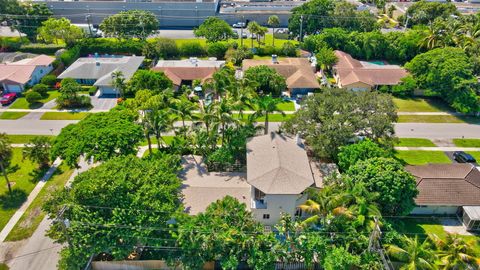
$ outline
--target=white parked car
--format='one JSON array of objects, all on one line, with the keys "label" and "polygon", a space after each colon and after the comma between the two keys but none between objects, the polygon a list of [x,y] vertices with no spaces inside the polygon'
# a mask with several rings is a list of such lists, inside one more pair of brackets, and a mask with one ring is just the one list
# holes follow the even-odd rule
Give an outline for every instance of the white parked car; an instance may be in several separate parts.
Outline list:
[{"label": "white parked car", "polygon": [[234,28],[245,28],[246,24],[243,22],[238,22],[232,25]]}]

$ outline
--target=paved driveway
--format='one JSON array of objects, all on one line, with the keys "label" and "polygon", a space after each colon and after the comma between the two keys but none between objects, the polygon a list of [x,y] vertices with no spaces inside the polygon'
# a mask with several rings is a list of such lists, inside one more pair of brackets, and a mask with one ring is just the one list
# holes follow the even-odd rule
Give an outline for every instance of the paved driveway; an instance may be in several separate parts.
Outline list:
[{"label": "paved driveway", "polygon": [[113,97],[101,97],[91,96],[91,102],[93,106],[94,107],[91,109],[97,110],[109,110],[112,108],[116,106],[117,99]]}]

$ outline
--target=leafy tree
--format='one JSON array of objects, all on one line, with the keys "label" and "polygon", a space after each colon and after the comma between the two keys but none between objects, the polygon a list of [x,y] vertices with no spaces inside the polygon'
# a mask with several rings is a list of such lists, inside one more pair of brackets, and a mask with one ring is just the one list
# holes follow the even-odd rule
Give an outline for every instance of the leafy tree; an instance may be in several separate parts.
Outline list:
[{"label": "leafy tree", "polygon": [[100,29],[102,30],[105,35],[118,38],[135,38],[146,39],[150,35],[154,33],[159,27],[159,23],[156,17],[152,12],[143,10],[129,10],[127,11],[123,11],[114,15],[108,17],[104,19],[100,25]]},{"label": "leafy tree", "polygon": [[50,74],[43,77],[40,82],[45,85],[50,87],[54,87],[57,82],[57,77],[55,75],[51,74]]},{"label": "leafy tree", "polygon": [[363,183],[369,192],[376,192],[381,195],[377,201],[381,208],[382,215],[407,215],[415,206],[414,198],[419,194],[416,185],[416,180],[410,173],[406,171],[400,162],[391,158],[380,158],[373,158],[358,162],[349,169],[347,173],[351,178],[354,183]]},{"label": "leafy tree", "polygon": [[[118,260],[126,259],[129,255],[134,256],[139,252],[148,253],[152,251],[149,247],[154,246],[171,246],[173,240],[167,229],[169,220],[178,216],[182,209],[180,194],[181,183],[177,176],[179,169],[180,159],[176,156],[163,154],[151,159],[140,159],[134,156],[116,157],[76,176],[70,188],[53,193],[51,198],[45,203],[44,208],[53,220],[61,220],[52,224],[48,233],[50,237],[61,243],[70,243],[71,249],[65,247],[61,253],[60,269],[79,269],[84,267],[90,257],[93,253],[100,258],[112,258]],[[69,226],[65,228],[63,222],[67,219]]]},{"label": "leafy tree", "polygon": [[391,88],[391,92],[394,96],[401,97],[409,97],[413,95],[415,90],[416,88],[417,90],[417,83],[415,79],[410,75],[407,76],[403,78],[402,78],[400,83],[396,85],[395,85]]},{"label": "leafy tree", "polygon": [[284,102],[282,99],[278,98],[273,98],[273,97],[269,95],[265,95],[258,98],[254,101],[256,112],[251,116],[255,118],[261,117],[265,117],[264,126],[264,134],[268,134],[269,118],[269,114],[276,112],[280,112],[282,115],[286,115],[285,114],[282,110],[278,109],[278,105]]},{"label": "leafy tree", "polygon": [[324,260],[323,267],[327,270],[349,270],[360,265],[360,257],[352,254],[348,252],[345,248],[341,247],[335,247],[327,251],[326,256]]},{"label": "leafy tree", "polygon": [[338,155],[338,164],[339,168],[343,171],[347,171],[350,167],[354,165],[359,161],[361,161],[376,157],[391,157],[392,155],[391,151],[385,149],[368,139],[367,139],[360,142],[346,146],[340,147],[340,151]]},{"label": "leafy tree", "polygon": [[238,49],[230,48],[226,51],[225,57],[228,61],[238,66],[241,65],[242,61],[245,59],[252,59],[253,57],[253,53],[248,48],[244,47],[239,47]]},{"label": "leafy tree", "polygon": [[[418,1],[409,7],[407,11],[406,16],[409,16],[408,26],[412,26],[420,24],[426,25],[434,21],[434,19],[439,17],[443,18],[447,18],[452,15],[460,15],[455,5],[452,3],[431,2],[425,1]],[[405,22],[406,17],[401,16],[397,19],[401,22]]]},{"label": "leafy tree", "polygon": [[[327,0],[315,0],[304,3],[300,6],[296,7],[292,9],[292,14],[288,21],[288,25],[289,31],[293,33],[296,37],[300,35],[300,24],[303,23],[303,27],[302,28],[303,34],[313,34],[320,30],[324,28],[329,28],[334,26],[333,20],[329,20],[328,18],[333,11],[335,6],[334,2]],[[322,17],[324,19],[318,19],[318,17]]]},{"label": "leafy tree", "polygon": [[276,15],[272,15],[268,17],[267,23],[271,28],[272,26],[272,46],[276,47],[275,46],[275,28],[279,26],[280,24],[280,20],[278,16]]},{"label": "leafy tree", "polygon": [[413,76],[419,89],[425,89],[427,95],[438,95],[457,111],[462,113],[477,112],[479,109],[479,103],[476,91],[476,79],[473,73],[473,67],[471,62],[462,49],[449,47],[445,48],[438,48],[416,56],[413,60],[406,64],[406,68]]},{"label": "leafy tree", "polygon": [[227,39],[233,36],[233,31],[229,24],[223,20],[217,17],[208,17],[198,28],[194,30],[195,36],[199,37],[203,37],[209,42],[216,42]]},{"label": "leafy tree", "polygon": [[137,145],[143,137],[142,130],[139,126],[135,124],[132,116],[122,111],[113,111],[104,113],[96,113],[88,116],[76,124],[71,124],[62,129],[61,133],[57,137],[54,142],[52,148],[52,158],[61,157],[68,165],[72,166],[76,165],[78,159],[82,154],[87,160],[91,158],[96,161],[104,161],[113,157],[122,155],[135,154]]},{"label": "leafy tree", "polygon": [[10,193],[12,192],[11,185],[11,184],[8,178],[6,170],[10,165],[10,164],[12,157],[12,152],[11,143],[6,133],[0,133],[0,168],[7,183],[7,186]]},{"label": "leafy tree", "polygon": [[157,58],[168,59],[176,58],[181,54],[174,40],[167,38],[162,37],[158,37],[151,41],[146,42],[143,49],[143,55],[149,58],[153,59]]},{"label": "leafy tree", "polygon": [[225,58],[225,54],[228,49],[228,47],[225,43],[219,42],[214,42],[216,43],[212,43],[208,44],[206,49],[208,56],[217,58],[218,59],[223,59]]},{"label": "leafy tree", "polygon": [[28,90],[25,95],[26,99],[29,104],[33,104],[39,102],[42,98],[41,94],[35,91],[31,90]]},{"label": "leafy tree", "polygon": [[429,240],[420,241],[416,234],[415,238],[411,238],[404,236],[402,240],[403,240],[401,246],[393,245],[388,245],[386,250],[389,256],[395,260],[401,263],[403,265],[398,269],[403,270],[417,269],[420,270],[429,270],[434,269],[434,254]]},{"label": "leafy tree", "polygon": [[247,79],[257,83],[256,89],[255,89],[258,93],[269,94],[276,97],[280,96],[282,91],[286,89],[286,85],[285,78],[276,71],[276,70],[265,65],[251,67],[245,71],[244,76]]},{"label": "leafy tree", "polygon": [[359,137],[371,139],[374,142],[384,145],[391,145],[394,134],[393,122],[397,120],[395,109],[391,96],[375,92],[355,92],[342,89],[324,89],[319,93],[314,95],[306,99],[303,107],[294,114],[292,118],[283,123],[282,128],[292,134],[300,133],[317,156],[336,160],[339,147],[346,145],[359,139]]},{"label": "leafy tree", "polygon": [[262,254],[269,253],[272,245],[275,241],[271,234],[264,234],[262,226],[253,219],[251,212],[247,210],[246,205],[232,197],[227,196],[222,199],[215,202],[209,205],[205,212],[197,214],[196,216],[191,216],[179,225],[178,235],[176,236],[178,245],[181,251],[180,256],[183,266],[187,269],[200,269],[206,262],[218,260],[224,269],[235,269],[239,263],[246,260],[250,265],[256,269],[264,269],[274,261],[267,261],[260,264],[256,258]]},{"label": "leafy tree", "polygon": [[50,18],[42,23],[42,26],[38,28],[38,32],[40,37],[46,42],[51,43],[53,40],[57,45],[59,42],[59,40],[63,40],[67,45],[72,45],[76,41],[84,36],[83,30],[77,26],[71,24],[69,20],[63,17],[59,19]]},{"label": "leafy tree", "polygon": [[32,139],[23,149],[23,158],[27,158],[34,162],[38,164],[40,168],[45,168],[49,166],[50,158],[50,153],[51,143],[49,138],[44,136],[37,136]]},{"label": "leafy tree", "polygon": [[188,41],[190,42],[185,42],[181,44],[180,49],[181,55],[189,57],[195,56],[197,57],[201,57],[205,55],[206,54],[204,46],[203,46],[197,41]]},{"label": "leafy tree", "polygon": [[173,85],[170,79],[162,72],[157,72],[150,70],[138,70],[132,77],[128,83],[128,87],[126,89],[126,95],[134,96],[136,92],[140,90],[147,89],[155,93],[159,93],[163,91],[172,87]]},{"label": "leafy tree", "polygon": [[24,2],[20,4],[20,8],[16,10],[18,12],[12,13],[19,16],[15,18],[12,23],[12,27],[20,32],[25,34],[30,41],[36,41],[38,32],[38,28],[42,25],[42,22],[46,21],[49,17],[53,15],[52,11],[43,3]]},{"label": "leafy tree", "polygon": [[90,97],[86,96],[82,96],[78,94],[82,89],[80,85],[74,79],[70,78],[66,78],[61,81],[60,96],[56,100],[57,105],[61,108],[74,108],[91,107]]},{"label": "leafy tree", "polygon": [[338,60],[333,50],[326,46],[322,46],[316,53],[317,64],[321,69],[326,70],[331,68],[337,61]]},{"label": "leafy tree", "polygon": [[0,15],[0,20],[3,21],[7,19],[5,15],[6,14],[19,14],[21,8],[18,1],[14,0],[0,0]]}]

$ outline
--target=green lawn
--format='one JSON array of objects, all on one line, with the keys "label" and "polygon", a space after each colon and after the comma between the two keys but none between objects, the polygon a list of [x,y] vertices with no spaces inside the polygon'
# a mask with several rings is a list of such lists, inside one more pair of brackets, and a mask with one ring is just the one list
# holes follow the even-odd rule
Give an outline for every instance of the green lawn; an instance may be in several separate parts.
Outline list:
[{"label": "green lawn", "polygon": [[0,263],[0,270],[9,270],[9,269],[8,265],[4,264],[5,263]]},{"label": "green lawn", "polygon": [[447,157],[445,153],[440,151],[412,151],[396,151],[395,155],[398,159],[403,160],[406,164],[411,165],[424,165],[430,163],[451,163],[451,160]]},{"label": "green lawn", "polygon": [[[170,144],[172,141],[174,137],[175,136],[162,136],[163,140],[168,144]],[[151,137],[151,141],[152,145],[157,145],[157,139],[155,137]],[[147,140],[145,138],[140,144],[140,146],[147,146],[148,144]]]},{"label": "green lawn", "polygon": [[398,109],[399,112],[432,112],[451,111],[448,105],[443,102],[443,101],[439,99],[411,98],[403,99],[397,98],[393,98],[393,100]]},{"label": "green lawn", "polygon": [[295,111],[295,104],[291,101],[286,101],[282,103],[277,106],[278,109],[284,111]]},{"label": "green lawn", "polygon": [[463,116],[447,115],[398,115],[398,123],[468,123],[475,124],[480,123],[480,118],[476,117]]},{"label": "green lawn", "polygon": [[480,139],[453,139],[453,144],[454,142],[455,146],[462,147],[480,147]]},{"label": "green lawn", "polygon": [[[40,135],[7,135],[9,139],[12,144],[22,144],[30,142],[34,137],[38,137]],[[48,137],[54,140],[55,136],[49,135],[41,135],[41,137]]]},{"label": "green lawn", "polygon": [[419,138],[400,138],[398,143],[395,144],[395,146],[404,147],[435,147],[436,145],[431,141],[427,139]]},{"label": "green lawn", "polygon": [[9,195],[7,186],[4,177],[2,176],[0,187],[0,231],[4,227],[10,218],[27,198],[29,194],[35,186],[38,180],[42,177],[45,172],[36,170],[36,165],[26,159],[22,160],[22,148],[13,148],[13,155],[10,168],[8,170],[8,175],[9,179],[12,184],[13,193]]},{"label": "green lawn", "polygon": [[27,209],[21,218],[7,237],[5,241],[17,241],[25,239],[30,237],[36,229],[45,216],[45,213],[41,210],[42,205],[49,197],[60,189],[63,188],[66,183],[72,174],[74,170],[70,168],[65,164],[61,164],[57,169],[53,176],[46,184],[32,203]]},{"label": "green lawn", "polygon": [[59,91],[55,90],[53,91],[48,91],[48,97],[40,100],[39,102],[30,105],[27,101],[25,97],[20,97],[8,108],[11,109],[37,109],[44,105],[43,104],[56,98],[60,95]]},{"label": "green lawn", "polygon": [[0,114],[0,119],[9,120],[15,120],[24,117],[26,115],[30,113],[28,112],[12,112],[6,111]]},{"label": "green lawn", "polygon": [[467,153],[473,156],[477,161],[477,163],[480,163],[480,151],[468,151]]},{"label": "green lawn", "polygon": [[80,120],[85,118],[89,113],[87,112],[79,112],[75,113],[67,112],[47,112],[42,115],[40,119],[43,120]]}]

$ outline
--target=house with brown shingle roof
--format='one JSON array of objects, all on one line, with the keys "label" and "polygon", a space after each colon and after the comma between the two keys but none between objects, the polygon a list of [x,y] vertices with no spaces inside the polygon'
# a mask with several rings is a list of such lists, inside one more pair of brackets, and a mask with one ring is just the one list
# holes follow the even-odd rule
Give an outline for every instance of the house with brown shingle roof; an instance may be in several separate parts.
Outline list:
[{"label": "house with brown shingle roof", "polygon": [[467,163],[457,163],[455,164],[433,164],[418,166],[407,166],[406,168],[416,179],[419,192],[415,200],[417,206],[412,212],[412,214],[437,214],[441,215],[450,214],[455,214],[462,211],[462,206],[480,206],[480,172],[474,165]]},{"label": "house with brown shingle roof", "polygon": [[182,60],[160,60],[152,70],[156,71],[160,71],[164,72],[167,77],[172,81],[175,89],[177,89],[182,85],[191,85],[194,80],[199,80],[203,83],[212,77],[214,73],[224,66],[225,61],[211,60],[205,60],[194,58]]},{"label": "house with brown shingle roof", "polygon": [[349,54],[338,50],[334,52],[337,57],[337,62],[333,67],[333,74],[338,86],[338,87],[353,90],[365,90],[377,88],[379,86],[391,86],[396,85],[402,81],[400,80],[408,75],[407,71],[398,65],[393,65],[374,63],[356,60]]},{"label": "house with brown shingle roof", "polygon": [[312,92],[316,89],[320,88],[320,85],[315,74],[315,67],[312,66],[308,59],[304,58],[282,58],[278,59],[272,56],[272,60],[268,60],[264,59],[260,60],[247,59],[243,60],[242,68],[245,72],[248,68],[263,65],[267,66],[274,69],[285,78],[287,87],[292,97],[298,95],[298,94],[305,95],[310,92]]},{"label": "house with brown shingle roof", "polygon": [[26,87],[35,85],[46,75],[53,70],[53,64],[55,58],[45,55],[39,55],[32,58],[27,58],[13,62],[5,62],[0,65],[0,84],[5,91],[19,93],[25,90]]}]

